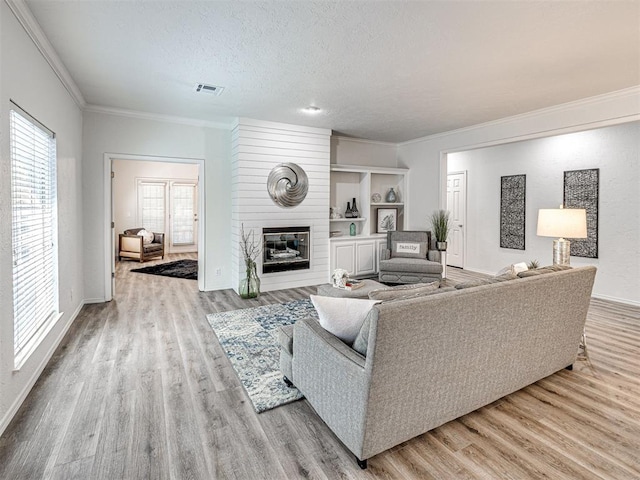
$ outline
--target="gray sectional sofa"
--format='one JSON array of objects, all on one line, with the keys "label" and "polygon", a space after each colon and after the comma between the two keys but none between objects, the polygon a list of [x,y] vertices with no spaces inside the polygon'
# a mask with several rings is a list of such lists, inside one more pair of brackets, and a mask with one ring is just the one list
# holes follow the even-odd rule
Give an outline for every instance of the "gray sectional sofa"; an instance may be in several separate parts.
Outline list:
[{"label": "gray sectional sofa", "polygon": [[283,368],[317,413],[365,468],[367,459],[381,452],[481,407],[569,366],[575,361],[588,310],[596,269],[591,266],[457,290],[421,297],[380,303],[372,309],[364,325],[365,348],[360,353],[327,332],[313,319],[299,320],[291,330],[282,355]]}]

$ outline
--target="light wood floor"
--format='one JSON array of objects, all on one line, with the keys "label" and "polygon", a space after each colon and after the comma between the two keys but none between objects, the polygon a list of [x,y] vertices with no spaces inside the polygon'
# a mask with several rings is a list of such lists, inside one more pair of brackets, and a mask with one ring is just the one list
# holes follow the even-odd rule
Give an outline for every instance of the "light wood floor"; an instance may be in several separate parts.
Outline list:
[{"label": "light wood floor", "polygon": [[[354,478],[407,479],[533,479],[640,479],[640,308],[593,300],[587,324],[590,359],[578,361],[574,370],[560,372],[503,399],[370,459],[368,471],[361,471],[345,449],[304,400],[256,415],[204,316],[209,313],[307,297],[314,289],[304,288],[263,294],[258,300],[242,301],[231,291],[199,293],[194,281],[131,273],[127,270],[140,266],[135,262],[122,262],[117,266],[117,290],[114,302],[85,306],[11,425],[0,439],[0,479],[235,479]],[[449,268],[450,283],[470,277],[464,272]],[[189,257],[175,254],[172,259]]]}]

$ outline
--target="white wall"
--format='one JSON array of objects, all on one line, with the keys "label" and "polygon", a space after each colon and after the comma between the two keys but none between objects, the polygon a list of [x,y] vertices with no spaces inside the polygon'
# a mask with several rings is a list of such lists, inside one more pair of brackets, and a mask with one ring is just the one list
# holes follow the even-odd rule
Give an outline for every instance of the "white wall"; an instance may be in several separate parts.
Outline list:
[{"label": "white wall", "polygon": [[[137,180],[141,179],[148,180],[174,180],[198,183],[198,164],[192,164],[161,162],[126,160],[115,159],[111,165],[115,176],[112,183],[113,201],[113,217],[116,235],[130,228],[141,227],[138,218]],[[186,252],[193,252],[197,251],[195,246],[183,246],[171,247],[168,236],[165,239],[165,253]],[[117,244],[114,249],[117,254]]]},{"label": "white wall", "polygon": [[332,164],[350,165],[380,167],[397,167],[397,145],[392,143],[371,141],[361,139],[337,136],[331,136],[331,151],[330,160]]},{"label": "white wall", "polygon": [[[245,233],[252,230],[260,242],[263,227],[311,226],[311,250],[310,269],[261,275],[261,290],[266,291],[325,283],[329,275],[329,184],[330,130],[246,119],[240,119],[233,131],[233,235],[232,246],[234,271],[232,279],[234,288],[238,288],[239,279],[245,276],[244,260],[239,252],[240,227],[244,224]],[[306,171],[309,183],[308,194],[300,205],[288,208],[281,207],[273,202],[268,194],[266,186],[269,173],[279,163],[294,162]],[[256,262],[260,275],[262,262],[259,258]]]},{"label": "white wall", "polygon": [[611,124],[628,122],[640,119],[640,87],[637,87],[576,102],[566,104],[477,126],[423,138],[403,143],[398,146],[398,166],[410,168],[409,183],[410,196],[408,200],[411,206],[410,213],[407,219],[407,229],[423,229],[428,227],[427,219],[431,212],[446,203],[446,188],[445,181],[446,163],[440,160],[443,153],[463,151],[475,148],[567,133],[587,130]]},{"label": "white wall", "polygon": [[[105,289],[105,247],[104,240],[108,226],[104,220],[105,205],[104,198],[104,153],[194,159],[204,159],[205,171],[205,244],[202,249],[205,265],[205,290],[230,288],[231,268],[230,254],[231,213],[230,130],[174,123],[162,120],[151,120],[103,113],[85,112],[83,134],[83,194],[86,231],[95,232],[94,241],[86,243],[84,247],[84,263],[86,298],[90,301],[103,301]],[[214,275],[218,268],[221,272],[220,276]]]},{"label": "white wall", "polygon": [[[26,396],[81,307],[84,296],[82,260],[83,232],[81,148],[82,128],[82,113],[4,1],[0,2],[0,120],[0,262],[0,434],[4,429]],[[10,98],[56,134],[57,158],[59,273],[59,303],[62,316],[46,337],[18,371],[14,371],[13,338],[11,223],[10,186],[10,158],[8,137]]]},{"label": "white wall", "polygon": [[[465,269],[494,273],[504,266],[515,262],[539,259],[542,266],[552,263],[552,239],[536,236],[537,211],[541,208],[557,208],[563,197],[563,171],[596,168],[600,169],[598,259],[571,257],[572,266],[593,265],[598,267],[593,295],[640,304],[640,180],[639,174],[640,146],[640,121],[627,124],[451,154],[448,157],[448,171],[467,171],[467,212],[466,233],[468,241]],[[499,233],[500,176],[526,174],[526,251],[499,248]]]},{"label": "white wall", "polygon": [[[398,147],[398,165],[410,168],[409,183],[409,202],[411,206],[407,220],[407,229],[428,229],[428,215],[434,210],[446,204],[446,191],[447,153],[466,151],[471,149],[566,134],[571,132],[586,131],[604,126],[629,123],[640,120],[640,86],[604,95],[486,124],[403,143]],[[615,276],[612,285],[603,289],[603,282],[599,283],[596,292],[629,292],[630,286],[626,281],[619,282]],[[635,238],[633,231],[620,231],[621,235],[627,235],[626,241],[636,245],[640,242],[636,229]],[[637,288],[635,293],[625,294],[624,298],[615,293],[610,295],[631,302],[638,301]],[[626,184],[637,192],[637,173],[635,183]],[[487,270],[493,271],[503,266],[501,262]],[[618,152],[608,152],[612,156]],[[634,269],[633,265],[624,268]]]}]

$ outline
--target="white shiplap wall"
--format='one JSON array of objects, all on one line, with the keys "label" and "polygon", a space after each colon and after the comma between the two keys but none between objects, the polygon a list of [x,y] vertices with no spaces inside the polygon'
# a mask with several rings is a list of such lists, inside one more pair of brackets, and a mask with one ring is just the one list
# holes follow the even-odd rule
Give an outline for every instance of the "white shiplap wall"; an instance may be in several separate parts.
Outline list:
[{"label": "white shiplap wall", "polygon": [[[245,231],[253,230],[256,240],[261,242],[262,227],[311,226],[311,250],[310,269],[297,271],[262,274],[262,258],[257,261],[262,291],[266,291],[325,283],[329,275],[329,196],[330,130],[240,118],[232,133],[232,255],[233,259],[232,284],[237,291],[239,280],[245,276],[244,261],[239,250],[240,228],[243,223]],[[297,164],[305,170],[309,180],[309,191],[304,201],[296,207],[284,208],[277,205],[269,197],[266,186],[268,175],[277,164],[290,162]]]}]

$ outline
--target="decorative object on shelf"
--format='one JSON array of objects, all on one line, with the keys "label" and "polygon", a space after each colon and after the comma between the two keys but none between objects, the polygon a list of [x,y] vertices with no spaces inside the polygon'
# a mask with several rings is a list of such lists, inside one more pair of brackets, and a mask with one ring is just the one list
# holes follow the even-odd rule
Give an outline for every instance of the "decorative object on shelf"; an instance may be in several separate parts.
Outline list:
[{"label": "decorative object on shelf", "polygon": [[350,236],[356,236],[356,228],[355,223],[351,223],[350,226]]},{"label": "decorative object on shelf", "polygon": [[371,195],[371,199],[372,203],[380,203],[382,199],[381,195],[378,193],[374,193]]},{"label": "decorative object on shelf", "polygon": [[525,238],[526,186],[526,175],[514,175],[510,176],[501,176],[501,183],[500,212],[500,247],[514,249],[525,250]]},{"label": "decorative object on shelf", "polygon": [[332,275],[332,283],[333,287],[338,288],[345,288],[347,282],[349,278],[349,272],[343,269],[335,269]]},{"label": "decorative object on shelf", "polygon": [[257,266],[255,260],[261,254],[259,244],[255,240],[253,230],[246,234],[242,223],[241,228],[241,233],[240,248],[244,259],[246,271],[246,277],[240,281],[238,292],[242,299],[257,298],[260,294],[260,280],[257,273]]},{"label": "decorative object on shelf", "polygon": [[548,237],[562,237],[553,241],[553,265],[570,265],[570,242],[563,237],[574,238],[587,238],[587,217],[585,209],[576,209],[562,208],[557,209],[540,209],[538,213],[537,235]]},{"label": "decorative object on shelf", "polygon": [[436,248],[440,251],[446,251],[447,247],[447,239],[451,225],[450,212],[446,210],[435,210],[431,215],[430,221],[432,232],[436,240]]},{"label": "decorative object on shelf", "polygon": [[356,198],[353,198],[352,203],[352,218],[358,218],[359,216],[359,212],[357,208],[356,202]]},{"label": "decorative object on shelf", "polygon": [[330,237],[334,237],[341,236],[342,234],[342,232],[340,231],[330,231]]},{"label": "decorative object on shelf", "polygon": [[378,208],[377,211],[377,233],[384,233],[388,231],[395,231],[397,228],[397,220],[398,208]]},{"label": "decorative object on shelf", "polygon": [[274,167],[269,174],[267,181],[267,190],[274,203],[282,207],[293,207],[299,205],[305,198],[308,192],[308,178],[305,172],[301,167],[294,163],[283,163]]},{"label": "decorative object on shelf", "polygon": [[338,211],[337,207],[330,207],[330,219],[336,220],[334,219],[339,219],[343,218],[342,214],[338,212]]},{"label": "decorative object on shelf", "polygon": [[587,234],[585,239],[572,239],[571,252],[571,256],[576,256],[590,258],[598,258],[598,223],[599,183],[599,169],[592,169],[569,171],[564,171],[564,190],[563,201],[566,209],[582,208],[586,210]]},{"label": "decorative object on shelf", "polygon": [[350,202],[347,202],[347,207],[345,211],[345,218],[352,218],[352,210]]},{"label": "decorative object on shelf", "polygon": [[387,193],[387,195],[384,199],[388,202],[386,203],[396,203],[397,199],[398,201],[398,195],[397,197],[396,192],[393,191],[393,187],[391,187]]}]

